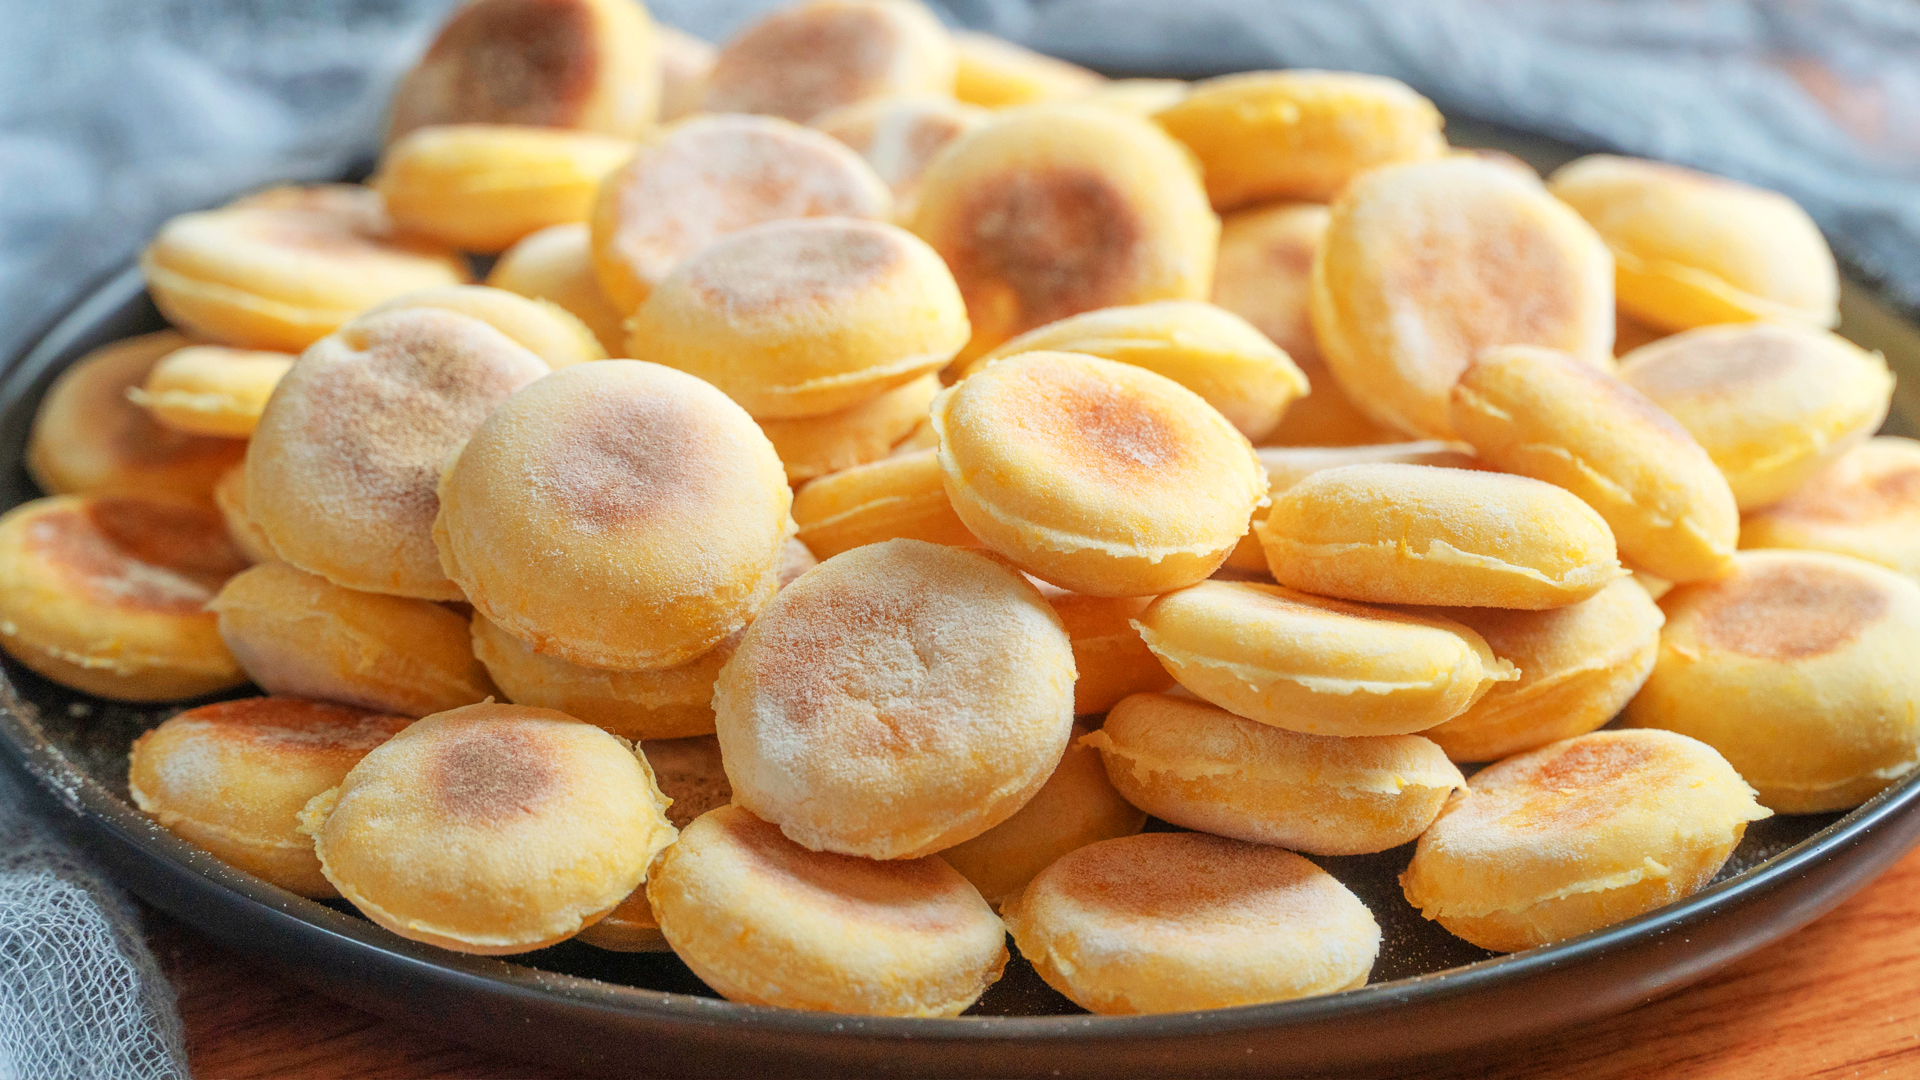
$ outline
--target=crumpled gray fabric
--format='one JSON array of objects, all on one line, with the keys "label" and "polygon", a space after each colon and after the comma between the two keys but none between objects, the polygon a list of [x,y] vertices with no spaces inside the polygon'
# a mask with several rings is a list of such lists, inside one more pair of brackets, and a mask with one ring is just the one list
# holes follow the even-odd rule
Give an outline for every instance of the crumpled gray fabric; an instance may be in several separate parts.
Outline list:
[{"label": "crumpled gray fabric", "polygon": [[101,879],[87,859],[65,843],[51,823],[38,818],[9,774],[0,773],[0,1080],[185,1080],[189,1075],[181,1025],[171,989],[141,937],[138,910],[122,891]]},{"label": "crumpled gray fabric", "polygon": [[[1823,224],[1841,254],[1920,308],[1920,5],[1907,0],[946,0],[944,15],[1107,70],[1194,76],[1234,69],[1303,65],[1374,72],[1404,79],[1453,113],[1533,129],[1580,144],[1669,159],[1775,188],[1796,197]],[[0,356],[9,355],[89,282],[123,264],[164,217],[267,181],[330,178],[370,158],[390,83],[420,50],[452,0],[0,0]],[[0,794],[0,1077],[184,1076],[173,998],[134,930],[132,904]],[[716,39],[772,4],[765,0],[662,0],[650,6],[661,21]]]}]

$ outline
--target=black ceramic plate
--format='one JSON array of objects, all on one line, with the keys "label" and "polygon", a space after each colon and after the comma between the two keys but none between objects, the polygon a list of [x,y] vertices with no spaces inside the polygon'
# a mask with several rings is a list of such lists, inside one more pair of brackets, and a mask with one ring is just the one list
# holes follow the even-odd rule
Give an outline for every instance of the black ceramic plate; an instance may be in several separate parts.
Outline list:
[{"label": "black ceramic plate", "polygon": [[[945,1021],[847,1017],[732,1004],[715,998],[671,955],[609,953],[572,943],[506,960],[459,955],[400,939],[339,905],[304,900],[230,868],[149,823],[124,797],[129,741],[171,711],[116,705],[64,690],[9,662],[0,681],[0,758],[32,779],[72,817],[77,833],[120,881],[166,913],[343,1001],[491,1049],[594,1074],[846,1075],[1261,1076],[1312,1071],[1348,1074],[1519,1038],[1623,1010],[1685,985],[1805,924],[1863,885],[1920,839],[1920,777],[1911,778],[1847,815],[1776,817],[1755,825],[1713,886],[1684,902],[1569,942],[1501,958],[1472,947],[1419,917],[1401,896],[1394,877],[1408,862],[1411,846],[1372,856],[1315,860],[1359,893],[1383,927],[1384,943],[1372,986],[1299,1002],[1153,1017],[1099,1018],[1081,1013],[1018,961],[968,1016]],[[96,345],[161,326],[131,269],[107,282],[0,372],[0,501],[8,507],[37,495],[19,463],[34,408],[53,374]],[[1842,299],[1844,334],[1887,355],[1902,379],[1892,430],[1913,435],[1920,411],[1920,330],[1852,283]],[[1567,156],[1563,148],[1456,122],[1456,142],[1505,148],[1546,167]]]}]

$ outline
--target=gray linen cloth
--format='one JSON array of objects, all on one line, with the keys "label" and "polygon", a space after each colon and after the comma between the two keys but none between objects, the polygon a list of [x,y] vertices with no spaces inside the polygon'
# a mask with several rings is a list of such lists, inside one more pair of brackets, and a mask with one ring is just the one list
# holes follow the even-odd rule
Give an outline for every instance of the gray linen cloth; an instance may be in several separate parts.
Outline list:
[{"label": "gray linen cloth", "polygon": [[[1406,80],[1449,112],[1541,131],[1577,143],[1674,160],[1788,192],[1814,213],[1842,255],[1911,305],[1920,306],[1920,2],[1902,0],[948,0],[946,17],[1110,70],[1195,76],[1237,68],[1304,66],[1376,72]],[[267,181],[333,177],[371,154],[389,85],[428,39],[450,0],[0,0],[0,355],[10,354],[90,281],[124,263],[163,218]],[[29,812],[0,777],[0,1078],[184,1077],[187,1067],[171,993],[140,938],[134,906]],[[651,6],[660,20],[716,40],[770,4],[764,0],[661,0]]]}]

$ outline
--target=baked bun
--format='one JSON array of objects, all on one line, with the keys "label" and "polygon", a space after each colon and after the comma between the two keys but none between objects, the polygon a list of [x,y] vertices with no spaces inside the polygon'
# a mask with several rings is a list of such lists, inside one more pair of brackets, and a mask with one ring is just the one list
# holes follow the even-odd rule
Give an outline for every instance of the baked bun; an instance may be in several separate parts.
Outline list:
[{"label": "baked bun", "polygon": [[1196,393],[1145,369],[1074,353],[1032,352],[995,362],[936,397],[930,412],[948,492],[957,515],[982,542],[1037,577],[1073,591],[1095,596],[1135,596],[1167,592],[1204,579],[1220,566],[1245,531],[1248,517],[1266,497],[1266,479],[1248,441]]},{"label": "baked bun", "polygon": [[54,380],[36,410],[26,450],[26,468],[37,486],[49,494],[169,497],[206,503],[216,480],[245,454],[245,443],[237,439],[190,435],[158,422],[154,415],[129,399],[128,392],[143,385],[159,361],[189,345],[185,337],[171,330],[129,338],[95,349],[73,363]]},{"label": "baked bun", "polygon": [[323,899],[340,895],[322,874],[310,837],[298,832],[298,814],[311,798],[337,785],[364,755],[413,722],[411,718],[295,698],[255,697],[203,706],[175,715],[137,738],[131,747],[128,786],[133,803],[168,830],[235,867],[299,895]]},{"label": "baked bun", "polygon": [[556,372],[511,398],[484,421],[442,475],[434,536],[445,569],[480,614],[539,652],[582,665],[627,671],[671,667],[692,660],[747,623],[774,592],[783,545],[791,534],[789,488],[773,449],[748,416],[714,387],[692,376],[653,364],[621,360],[578,365]]},{"label": "baked bun", "polygon": [[362,758],[337,786],[313,798],[300,814],[301,831],[312,837],[324,876],[365,916],[402,937],[461,952],[497,955],[530,951],[566,939],[606,914],[646,879],[648,863],[677,833],[664,814],[665,802],[644,759],[625,742],[590,725],[550,710],[487,703],[429,715]]},{"label": "baked bun", "polygon": [[248,446],[247,511],[285,561],[348,588],[435,600],[459,600],[463,595],[441,566],[432,535],[440,469],[494,408],[550,370],[540,358],[481,320],[430,307],[369,314],[310,348],[281,381]]},{"label": "baked bun", "polygon": [[219,637],[214,616],[204,608],[226,580],[246,567],[216,511],[202,504],[146,498],[56,496],[23,503],[0,516],[0,648],[35,672],[73,689],[121,701],[162,701],[194,697],[244,683],[239,664]]},{"label": "baked bun", "polygon": [[1478,634],[1451,619],[1369,607],[1267,584],[1209,581],[1159,597],[1134,622],[1148,646],[1185,689],[1238,715],[1307,734],[1350,736],[1410,734],[1457,716],[1496,685],[1520,677],[1510,664],[1497,658]]},{"label": "baked bun", "polygon": [[432,601],[350,590],[281,562],[267,562],[233,576],[207,606],[218,618],[218,632],[249,679],[272,695],[331,701],[414,717],[476,703],[498,692],[473,654],[464,617]]},{"label": "baked bun", "polygon": [[984,554],[910,540],[894,540],[849,551],[828,560],[781,592],[752,625],[721,674],[713,698],[718,734],[736,804],[773,823],[802,847],[882,859],[918,858],[974,837],[1013,815],[1051,776],[1066,746],[1072,722],[1073,662],[1069,641],[1057,615],[1017,572]]},{"label": "baked bun", "polygon": [[1091,1012],[1107,1015],[1183,1012],[1287,1000],[1364,986],[1381,944],[1380,928],[1361,901],[1336,879],[1302,857],[1282,849],[1196,833],[1145,833],[1084,846],[1048,866],[1006,909],[1005,917],[1019,949],[1048,984]]},{"label": "baked bun", "polygon": [[646,892],[667,942],[698,978],[731,1001],[813,1011],[892,1016],[956,1016],[974,1003],[999,976],[1007,959],[1004,926],[972,886],[946,863],[934,857],[885,862],[805,849],[737,805],[718,808],[698,818],[654,863]]},{"label": "baked bun", "polygon": [[1508,952],[1551,943],[1628,919],[1688,896],[1708,884],[1736,847],[1748,823],[1770,816],[1732,767],[1709,746],[1667,731],[1601,731],[1554,743],[1477,772],[1421,838],[1401,882],[1408,902],[1458,936],[1489,950]]}]

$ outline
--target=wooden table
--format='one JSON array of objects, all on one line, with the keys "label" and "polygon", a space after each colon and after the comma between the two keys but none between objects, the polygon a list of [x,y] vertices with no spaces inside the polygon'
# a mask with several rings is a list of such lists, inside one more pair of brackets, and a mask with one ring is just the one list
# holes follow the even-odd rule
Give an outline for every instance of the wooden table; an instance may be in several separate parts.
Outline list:
[{"label": "wooden table", "polygon": [[[1404,1080],[1648,1080],[1820,1080],[1831,1077],[1920,1077],[1920,851],[1915,851],[1871,886],[1809,928],[1677,995],[1601,1022],[1487,1057],[1406,1071]],[[472,1050],[322,998],[208,942],[178,923],[150,913],[151,941],[178,989],[196,1078],[559,1078],[556,1071]]]}]

